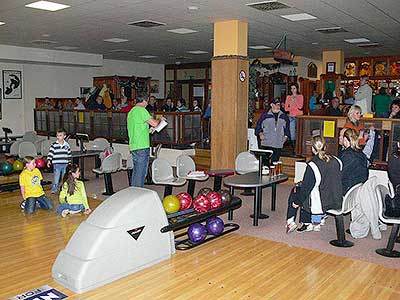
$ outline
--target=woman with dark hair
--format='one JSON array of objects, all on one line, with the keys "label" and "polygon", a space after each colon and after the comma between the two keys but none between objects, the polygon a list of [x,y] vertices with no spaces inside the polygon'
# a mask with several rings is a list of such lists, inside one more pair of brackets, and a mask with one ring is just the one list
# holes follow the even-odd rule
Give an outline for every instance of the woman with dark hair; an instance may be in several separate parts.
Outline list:
[{"label": "woman with dark hair", "polygon": [[292,142],[295,143],[296,137],[296,116],[301,115],[303,115],[303,108],[304,100],[303,95],[300,94],[299,88],[297,83],[291,83],[290,86],[289,94],[286,98],[285,105],[285,110],[288,112],[290,125],[290,133]]},{"label": "woman with dark hair", "polygon": [[289,233],[295,230],[297,227],[295,220],[298,208],[301,207],[300,216],[300,221],[302,225],[297,231],[301,232],[306,231],[320,231],[320,223],[312,224],[312,216],[322,216],[327,210],[340,208],[342,203],[342,192],[341,175],[342,163],[339,158],[326,153],[326,144],[325,139],[321,136],[316,136],[312,138],[312,148],[313,158],[308,162],[301,185],[297,185],[292,191],[289,197],[288,202],[286,232]]},{"label": "woman with dark hair", "polygon": [[369,164],[368,160],[366,156],[363,152],[359,144],[359,138],[355,130],[350,128],[347,128],[341,131],[340,142],[343,146],[343,150],[339,153],[339,157],[343,163],[342,176],[342,183],[343,195],[345,195],[350,188],[359,183],[363,183],[367,181],[369,174],[368,166]]},{"label": "woman with dark hair", "polygon": [[186,106],[186,101],[182,98],[177,101],[177,105],[176,112],[188,112],[189,110]]},{"label": "woman with dark hair", "polygon": [[400,99],[398,98],[394,100],[390,106],[390,111],[389,118],[400,119]]}]

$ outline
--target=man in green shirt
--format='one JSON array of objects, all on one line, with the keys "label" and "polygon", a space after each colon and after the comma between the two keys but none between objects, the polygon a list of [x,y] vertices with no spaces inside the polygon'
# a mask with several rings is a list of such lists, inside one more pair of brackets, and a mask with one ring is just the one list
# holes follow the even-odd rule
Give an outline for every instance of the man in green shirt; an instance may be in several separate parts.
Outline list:
[{"label": "man in green shirt", "polygon": [[132,108],[128,114],[127,119],[127,127],[129,139],[129,146],[133,161],[133,173],[131,181],[131,186],[139,187],[143,187],[148,168],[150,152],[150,137],[149,135],[161,120],[157,120],[153,118],[146,109],[148,102],[148,97],[138,97],[136,103],[135,107]]},{"label": "man in green shirt", "polygon": [[389,116],[389,110],[392,100],[390,96],[386,93],[386,89],[382,86],[379,91],[379,94],[373,96],[373,105],[375,113],[375,117],[380,118],[388,118]]}]

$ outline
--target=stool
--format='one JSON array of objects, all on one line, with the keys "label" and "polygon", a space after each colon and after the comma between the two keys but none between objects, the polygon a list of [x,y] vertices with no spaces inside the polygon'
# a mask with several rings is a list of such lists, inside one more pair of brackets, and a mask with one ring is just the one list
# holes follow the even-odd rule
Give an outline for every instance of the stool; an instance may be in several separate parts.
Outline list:
[{"label": "stool", "polygon": [[234,175],[234,170],[230,169],[214,169],[216,170],[211,170],[207,171],[207,173],[210,177],[214,177],[214,185],[213,190],[217,192],[218,191],[221,189],[222,183],[222,178],[225,178],[223,177]]}]

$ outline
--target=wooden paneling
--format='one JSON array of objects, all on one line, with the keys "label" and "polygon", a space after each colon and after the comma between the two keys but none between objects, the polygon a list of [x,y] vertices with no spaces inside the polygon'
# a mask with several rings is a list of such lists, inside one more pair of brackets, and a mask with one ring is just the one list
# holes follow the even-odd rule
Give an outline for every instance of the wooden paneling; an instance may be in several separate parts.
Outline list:
[{"label": "wooden paneling", "polygon": [[[212,61],[212,84],[213,88],[212,99],[212,109],[211,146],[211,168],[215,169],[224,168],[234,168],[235,159],[237,154],[247,149],[248,104],[248,85],[249,63],[247,59],[236,57],[234,58],[214,58]],[[246,78],[244,82],[239,81],[239,71],[244,70],[246,74]]]}]

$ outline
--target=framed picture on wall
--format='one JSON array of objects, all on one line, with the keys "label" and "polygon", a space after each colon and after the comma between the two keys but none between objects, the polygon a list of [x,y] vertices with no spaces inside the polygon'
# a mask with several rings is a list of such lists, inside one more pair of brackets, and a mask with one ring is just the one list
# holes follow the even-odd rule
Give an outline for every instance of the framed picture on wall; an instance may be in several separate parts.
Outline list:
[{"label": "framed picture on wall", "polygon": [[21,71],[13,70],[3,70],[2,72],[3,90],[3,99],[22,99],[22,73]]},{"label": "framed picture on wall", "polygon": [[150,93],[159,93],[159,80],[151,80],[150,83]]},{"label": "framed picture on wall", "polygon": [[326,71],[327,75],[329,73],[335,73],[336,69],[336,62],[327,62],[326,65]]}]

